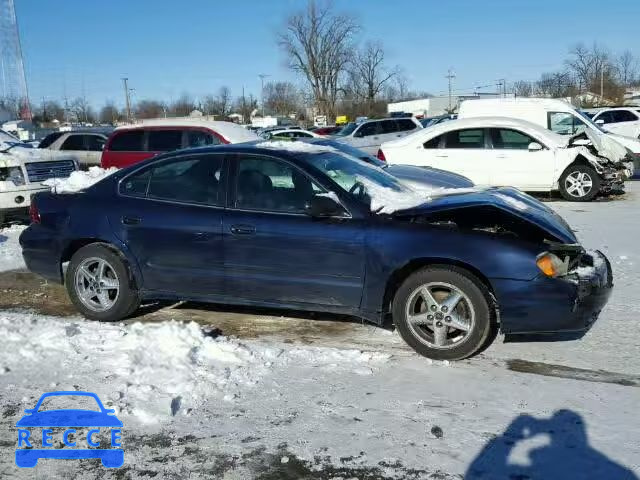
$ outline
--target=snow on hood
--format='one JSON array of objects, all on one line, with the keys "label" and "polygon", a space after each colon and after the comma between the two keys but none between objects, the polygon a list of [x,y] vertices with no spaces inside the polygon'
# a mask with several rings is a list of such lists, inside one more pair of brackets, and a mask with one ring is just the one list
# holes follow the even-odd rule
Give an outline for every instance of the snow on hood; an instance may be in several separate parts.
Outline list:
[{"label": "snow on hood", "polygon": [[[96,391],[108,408],[114,408],[117,414],[133,415],[142,423],[153,424],[171,421],[172,415],[197,415],[198,408],[206,399],[231,402],[240,397],[250,398],[252,389],[275,369],[286,369],[293,365],[333,366],[354,371],[386,362],[390,358],[387,354],[319,347],[267,346],[256,341],[243,341],[225,337],[215,337],[196,323],[163,322],[159,323],[110,324],[73,319],[63,319],[32,314],[3,312],[0,316],[0,335],[4,341],[4,348],[0,352],[0,364],[10,371],[25,369],[30,372],[28,384],[16,386],[27,395],[34,391],[59,390],[74,390],[76,385],[82,390]],[[65,365],[66,375],[59,375],[59,365]]]},{"label": "snow on hood", "polygon": [[89,187],[119,170],[118,168],[112,167],[108,169],[103,169],[96,166],[91,166],[88,171],[74,171],[68,178],[60,179],[50,179],[43,182],[43,185],[51,187],[51,191],[55,193],[71,193],[80,191]]},{"label": "snow on hood", "polygon": [[255,144],[255,147],[282,150],[295,153],[339,153],[339,150],[331,146],[314,144],[314,143],[301,142],[297,141],[284,141],[281,140],[277,141],[266,141]]},{"label": "snow on hood", "polygon": [[375,213],[384,214],[391,214],[396,211],[414,208],[428,201],[429,197],[425,194],[413,189],[397,190],[380,185],[360,175],[356,175],[356,180],[364,186],[370,199],[370,210]]}]

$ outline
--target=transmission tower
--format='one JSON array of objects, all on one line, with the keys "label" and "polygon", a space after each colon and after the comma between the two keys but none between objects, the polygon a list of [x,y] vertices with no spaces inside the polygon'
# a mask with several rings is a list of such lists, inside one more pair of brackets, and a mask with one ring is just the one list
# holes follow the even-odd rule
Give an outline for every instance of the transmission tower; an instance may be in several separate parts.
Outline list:
[{"label": "transmission tower", "polygon": [[14,104],[17,108],[20,118],[30,120],[31,116],[28,94],[18,28],[14,4],[14,0],[0,0],[0,100],[7,104]]}]

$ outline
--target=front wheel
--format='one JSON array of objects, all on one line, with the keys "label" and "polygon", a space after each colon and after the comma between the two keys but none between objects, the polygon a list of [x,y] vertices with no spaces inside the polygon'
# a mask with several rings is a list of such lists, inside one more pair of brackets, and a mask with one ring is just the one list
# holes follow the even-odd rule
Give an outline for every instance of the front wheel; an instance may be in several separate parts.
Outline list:
[{"label": "front wheel", "polygon": [[393,300],[392,310],[394,322],[400,335],[417,353],[436,360],[459,360],[469,357],[484,347],[494,326],[490,295],[487,289],[477,278],[467,271],[456,267],[436,266],[422,269],[412,274],[402,283]]},{"label": "front wheel", "polygon": [[138,293],[131,284],[128,267],[124,260],[113,250],[102,244],[90,244],[78,250],[71,259],[66,274],[66,286],[71,301],[82,314],[89,319],[101,321],[116,321],[124,319],[135,311],[139,305],[139,298]]},{"label": "front wheel", "polygon": [[593,200],[598,193],[601,185],[601,179],[597,172],[589,166],[577,164],[569,166],[563,173],[559,181],[559,190],[564,199],[569,201],[584,202]]}]

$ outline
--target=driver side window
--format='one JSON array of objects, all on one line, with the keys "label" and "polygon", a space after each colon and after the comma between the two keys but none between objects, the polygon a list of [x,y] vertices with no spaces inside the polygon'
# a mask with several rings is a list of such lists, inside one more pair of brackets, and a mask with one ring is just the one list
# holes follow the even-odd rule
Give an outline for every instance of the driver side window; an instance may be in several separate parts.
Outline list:
[{"label": "driver side window", "polygon": [[375,135],[379,133],[378,130],[379,122],[372,122],[364,124],[363,124],[358,131],[356,136],[361,137],[365,137]]},{"label": "driver side window", "polygon": [[240,209],[290,213],[304,213],[306,205],[313,196],[327,192],[310,179],[307,175],[285,162],[271,158],[248,156],[237,159],[236,195],[235,207]]},{"label": "driver side window", "polygon": [[562,135],[573,135],[583,130],[585,126],[584,122],[571,113],[565,112],[549,112],[547,115],[548,125],[548,129]]}]

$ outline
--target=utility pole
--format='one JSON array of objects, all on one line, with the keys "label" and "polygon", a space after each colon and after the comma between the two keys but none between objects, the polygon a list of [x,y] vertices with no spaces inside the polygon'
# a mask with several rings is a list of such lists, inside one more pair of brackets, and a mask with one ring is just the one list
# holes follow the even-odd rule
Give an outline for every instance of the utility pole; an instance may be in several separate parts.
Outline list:
[{"label": "utility pole", "polygon": [[243,124],[247,124],[246,114],[246,110],[245,93],[244,84],[242,87],[242,118]]},{"label": "utility pole", "polygon": [[261,81],[261,94],[262,114],[263,119],[265,115],[264,94],[264,79],[268,77],[270,77],[270,75],[266,74],[260,74],[258,75]]},{"label": "utility pole", "polygon": [[604,69],[605,68],[601,67],[600,76],[600,98],[601,96],[600,102],[603,102],[604,98]]},{"label": "utility pole", "polygon": [[453,112],[452,111],[452,80],[456,77],[451,68],[448,70],[448,74],[444,77],[448,79],[448,91],[449,109],[449,113]]},{"label": "utility pole", "polygon": [[506,98],[506,79],[503,78],[498,80],[497,86],[500,87],[500,95],[504,98]]},{"label": "utility pole", "polygon": [[125,93],[127,122],[131,122],[131,112],[130,95],[130,91],[128,87],[128,78],[124,77],[126,78],[122,78],[122,79],[124,86]]}]

